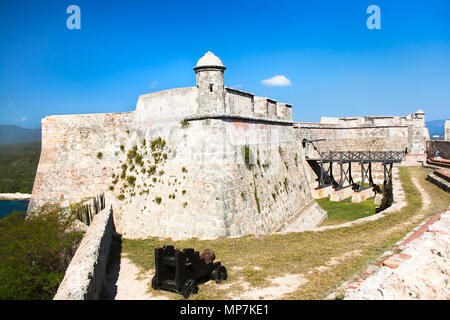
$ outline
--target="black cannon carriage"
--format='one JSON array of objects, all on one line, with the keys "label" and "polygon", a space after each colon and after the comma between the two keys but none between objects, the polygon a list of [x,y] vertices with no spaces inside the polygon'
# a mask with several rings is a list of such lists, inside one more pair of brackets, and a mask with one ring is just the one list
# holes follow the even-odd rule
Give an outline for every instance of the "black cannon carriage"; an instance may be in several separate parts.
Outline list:
[{"label": "black cannon carriage", "polygon": [[206,282],[210,280],[214,280],[218,283],[227,279],[227,272],[225,267],[221,265],[221,262],[213,262],[215,258],[215,254],[212,250],[206,249],[200,256],[198,251],[190,248],[182,250],[176,249],[172,246],[166,245],[162,247],[155,248],[155,275],[152,280],[152,288],[155,290],[164,290],[181,293],[186,299],[192,294],[198,293],[198,284]]}]

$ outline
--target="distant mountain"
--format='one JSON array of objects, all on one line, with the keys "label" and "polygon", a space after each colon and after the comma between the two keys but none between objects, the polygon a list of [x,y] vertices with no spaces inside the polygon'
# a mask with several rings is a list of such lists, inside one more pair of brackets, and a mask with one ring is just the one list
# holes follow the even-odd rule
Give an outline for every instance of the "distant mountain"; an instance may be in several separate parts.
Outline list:
[{"label": "distant mountain", "polygon": [[0,145],[14,144],[19,143],[30,142],[41,141],[41,129],[28,129],[17,126],[11,125],[0,125]]},{"label": "distant mountain", "polygon": [[445,120],[435,120],[431,121],[426,121],[425,124],[429,131],[430,137],[431,137],[434,135],[444,136],[444,128]]}]

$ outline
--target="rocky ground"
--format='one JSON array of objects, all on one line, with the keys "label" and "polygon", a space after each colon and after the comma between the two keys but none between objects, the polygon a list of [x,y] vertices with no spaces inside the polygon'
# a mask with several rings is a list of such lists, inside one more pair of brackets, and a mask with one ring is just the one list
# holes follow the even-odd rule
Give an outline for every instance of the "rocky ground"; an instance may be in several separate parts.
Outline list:
[{"label": "rocky ground", "polygon": [[450,299],[450,257],[449,253],[450,235],[450,209],[433,217],[411,234],[399,246],[404,249],[399,253],[389,255],[374,269],[368,270],[366,279],[353,282],[345,289],[344,299],[358,299],[378,300],[385,299],[394,300],[417,299],[423,300]]}]

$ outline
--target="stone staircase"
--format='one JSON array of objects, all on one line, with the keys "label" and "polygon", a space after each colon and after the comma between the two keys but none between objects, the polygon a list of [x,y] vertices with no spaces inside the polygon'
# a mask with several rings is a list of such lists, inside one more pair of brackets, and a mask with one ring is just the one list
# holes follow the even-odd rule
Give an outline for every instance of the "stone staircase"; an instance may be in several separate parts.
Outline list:
[{"label": "stone staircase", "polygon": [[450,192],[450,170],[442,169],[438,169],[431,173],[427,176],[427,180],[428,180],[447,192]]}]

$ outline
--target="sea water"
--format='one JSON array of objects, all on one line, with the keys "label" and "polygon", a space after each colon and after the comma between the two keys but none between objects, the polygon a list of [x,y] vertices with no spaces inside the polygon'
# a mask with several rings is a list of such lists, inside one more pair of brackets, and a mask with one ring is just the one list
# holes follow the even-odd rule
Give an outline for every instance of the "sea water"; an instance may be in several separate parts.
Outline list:
[{"label": "sea water", "polygon": [[10,214],[14,211],[26,212],[28,207],[29,201],[30,200],[0,200],[0,219]]}]

